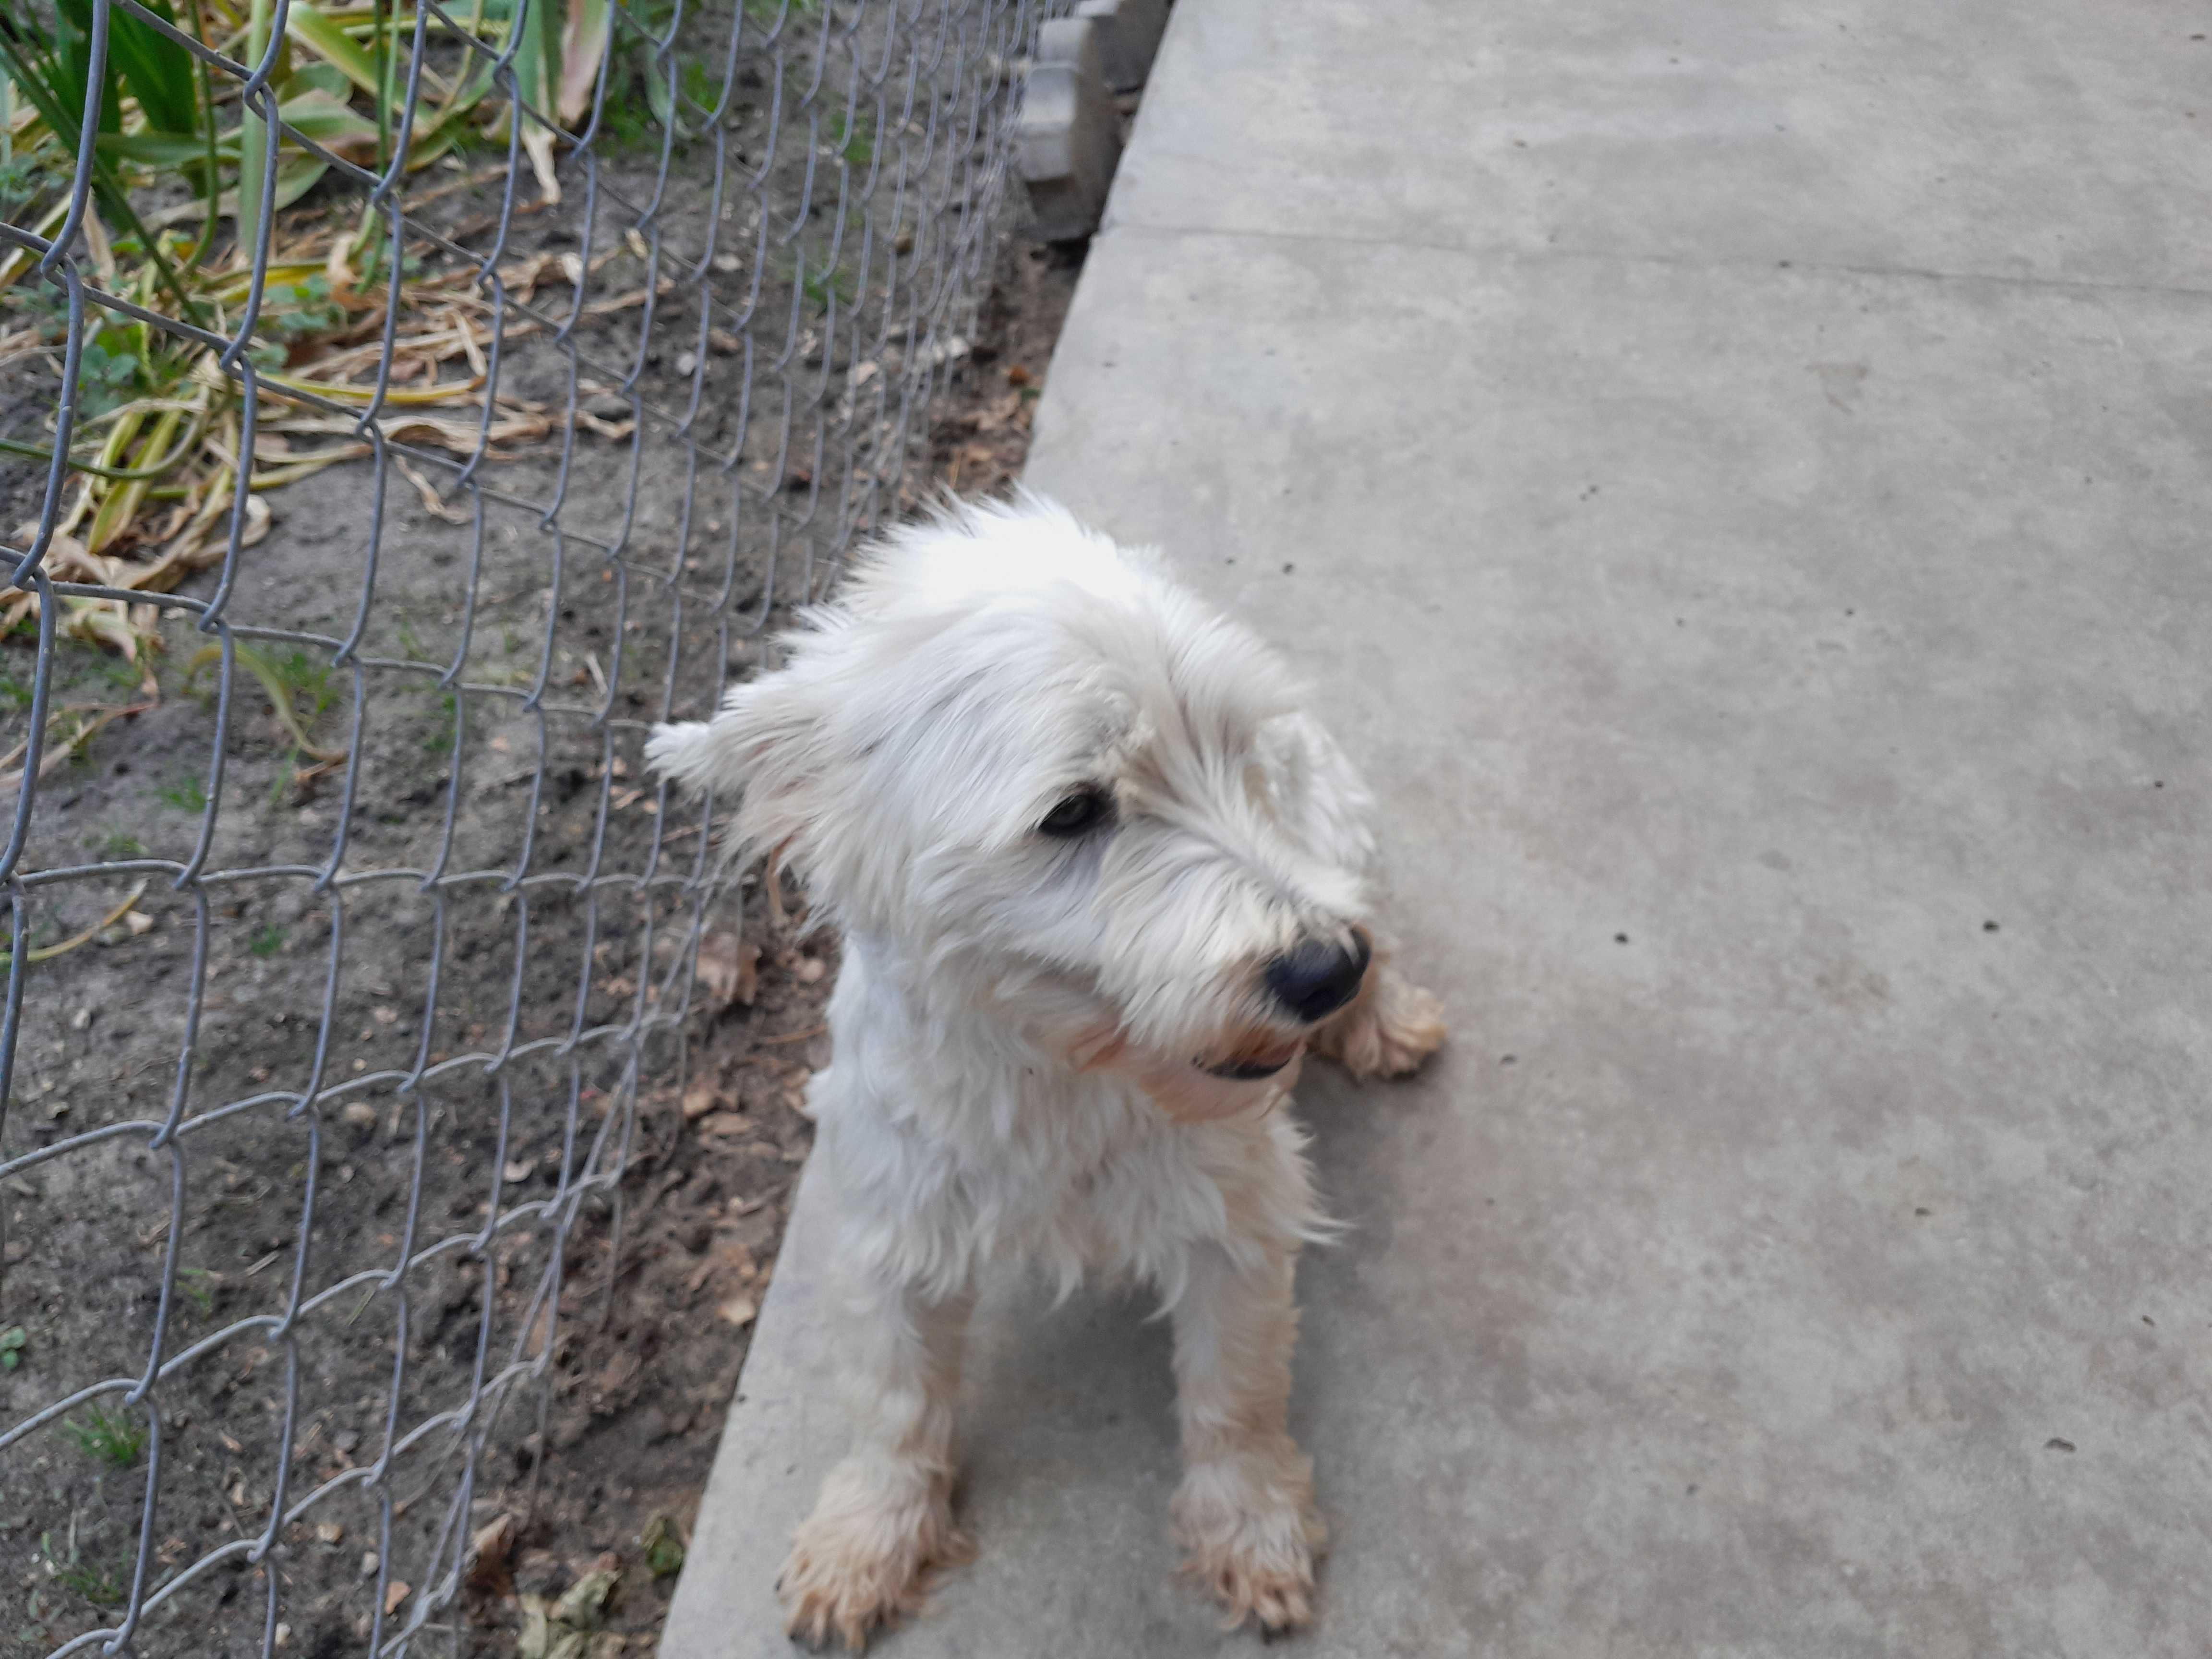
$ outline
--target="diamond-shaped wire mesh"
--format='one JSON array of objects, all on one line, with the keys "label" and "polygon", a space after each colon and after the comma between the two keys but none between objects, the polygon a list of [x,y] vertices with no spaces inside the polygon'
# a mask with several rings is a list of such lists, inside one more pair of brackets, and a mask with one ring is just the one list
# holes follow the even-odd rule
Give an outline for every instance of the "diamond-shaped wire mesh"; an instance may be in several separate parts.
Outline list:
[{"label": "diamond-shaped wire mesh", "polygon": [[[918,503],[932,408],[959,367],[1009,216],[1008,156],[1022,61],[1052,0],[388,0],[310,7],[305,0],[40,0],[3,27],[74,46],[88,97],[32,167],[40,115],[14,88],[0,166],[0,620],[5,620],[7,990],[0,1066],[0,1642],[33,1654],[468,1651],[458,1601],[483,1498],[544,1470],[551,1370],[622,1292],[623,1177],[652,1102],[681,1085],[696,945],[716,883],[708,822],[644,775],[641,741],[655,720],[700,714],[755,665],[771,617],[828,586],[852,542]],[[205,237],[202,137],[155,131],[147,41],[181,46],[230,133],[212,171],[246,191],[241,250],[229,201]]]}]

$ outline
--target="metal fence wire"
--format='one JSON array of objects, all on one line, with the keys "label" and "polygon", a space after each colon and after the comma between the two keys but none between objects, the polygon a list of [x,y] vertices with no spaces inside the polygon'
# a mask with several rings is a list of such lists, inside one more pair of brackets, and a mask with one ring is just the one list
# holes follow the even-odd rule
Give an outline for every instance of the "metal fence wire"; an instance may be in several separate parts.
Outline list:
[{"label": "metal fence wire", "polygon": [[[0,1648],[13,1654],[475,1651],[458,1601],[488,1498],[541,1478],[556,1358],[586,1343],[619,1291],[625,1168],[683,1081],[702,924],[718,890],[706,805],[673,799],[641,763],[652,723],[702,713],[758,661],[770,618],[829,585],[851,544],[926,495],[931,411],[961,367],[1013,209],[1008,162],[1022,63],[1053,0],[58,0],[0,21],[15,52],[0,163],[0,600],[8,971],[0,1090]],[[40,64],[77,75],[75,107],[27,95]]]}]

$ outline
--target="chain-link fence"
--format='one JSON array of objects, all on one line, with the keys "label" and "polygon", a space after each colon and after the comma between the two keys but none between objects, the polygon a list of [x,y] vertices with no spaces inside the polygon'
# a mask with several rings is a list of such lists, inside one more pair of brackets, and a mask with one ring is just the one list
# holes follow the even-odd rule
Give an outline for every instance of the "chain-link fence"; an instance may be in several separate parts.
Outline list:
[{"label": "chain-link fence", "polygon": [[853,540],[916,503],[933,406],[959,368],[1010,212],[1007,158],[1020,66],[1051,0],[50,0],[0,18],[8,100],[0,136],[0,617],[9,979],[0,1066],[0,1650],[220,1655],[476,1650],[461,1603],[486,1515],[526,1504],[548,1462],[550,1374],[623,1294],[624,1171],[682,1085],[702,925],[715,886],[707,823],[643,774],[641,743],[653,721],[708,711],[777,611],[825,586]]}]

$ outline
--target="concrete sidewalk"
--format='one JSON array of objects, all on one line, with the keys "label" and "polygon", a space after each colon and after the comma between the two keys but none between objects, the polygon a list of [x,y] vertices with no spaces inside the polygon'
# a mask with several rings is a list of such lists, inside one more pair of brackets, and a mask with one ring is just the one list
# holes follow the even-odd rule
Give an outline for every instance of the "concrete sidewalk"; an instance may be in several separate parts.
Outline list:
[{"label": "concrete sidewalk", "polygon": [[[1383,797],[1404,957],[1453,1010],[1456,1044],[1417,1085],[1356,1091],[1316,1067],[1300,1095],[1346,1243],[1307,1258],[1296,1418],[1335,1532],[1317,1629],[1291,1650],[1321,1656],[2198,1656],[2212,1649],[2212,1120],[2204,1110],[2212,931],[2212,47],[2181,9],[2035,1],[1181,0],[1050,379],[1030,477],[1118,535],[1154,541],[1296,657]],[[1177,1656],[1258,1650],[1173,1579],[1164,1515],[1176,1470],[1164,1332],[1131,1306],[1084,1302],[1043,1316],[1008,1286],[980,1324],[971,1365],[964,1512],[983,1550],[886,1656]],[[845,1437],[811,1191],[778,1271],[662,1650],[667,1659],[784,1654],[770,1588],[786,1539]]]}]

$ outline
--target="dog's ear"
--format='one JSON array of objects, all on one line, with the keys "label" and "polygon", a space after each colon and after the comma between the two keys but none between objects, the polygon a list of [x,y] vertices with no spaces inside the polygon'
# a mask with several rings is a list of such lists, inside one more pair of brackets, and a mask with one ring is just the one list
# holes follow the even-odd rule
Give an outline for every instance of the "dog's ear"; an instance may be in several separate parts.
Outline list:
[{"label": "dog's ear", "polygon": [[826,757],[823,752],[824,728],[817,699],[798,676],[787,670],[731,689],[712,721],[656,726],[645,751],[649,766],[691,790],[711,789],[722,797],[741,793],[732,838],[732,851],[744,859],[792,843],[795,861],[804,862],[811,829],[820,821]]}]

